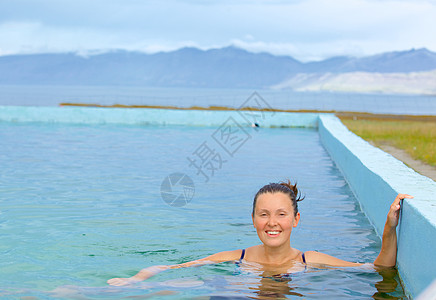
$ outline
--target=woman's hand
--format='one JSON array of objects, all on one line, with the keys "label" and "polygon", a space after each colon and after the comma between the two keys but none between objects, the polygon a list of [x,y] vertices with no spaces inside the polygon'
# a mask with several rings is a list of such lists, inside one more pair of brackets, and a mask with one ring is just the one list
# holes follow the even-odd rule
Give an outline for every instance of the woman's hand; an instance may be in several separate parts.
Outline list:
[{"label": "woman's hand", "polygon": [[129,278],[113,278],[108,280],[107,282],[109,285],[118,286],[124,286],[136,283],[147,279],[169,268],[169,266],[161,265],[159,266],[154,266],[146,268],[140,271],[140,272],[133,276]]},{"label": "woman's hand", "polygon": [[141,280],[137,280],[132,277],[129,278],[113,278],[108,280],[107,282],[109,285],[116,286],[124,286],[136,283],[137,282]]},{"label": "woman's hand", "polygon": [[399,216],[401,207],[401,200],[408,198],[412,198],[414,197],[407,194],[398,194],[391,205],[388,213],[387,218],[384,229],[382,239],[382,245],[381,250],[378,256],[374,262],[374,265],[388,267],[392,267],[396,265],[397,245],[397,241],[396,228],[398,224],[399,220]]},{"label": "woman's hand", "polygon": [[399,219],[399,215],[401,207],[401,200],[405,199],[406,198],[413,198],[413,196],[406,194],[398,194],[395,199],[393,203],[391,204],[390,209],[388,213],[386,224],[385,226],[387,226],[391,228],[396,228],[398,224]]}]

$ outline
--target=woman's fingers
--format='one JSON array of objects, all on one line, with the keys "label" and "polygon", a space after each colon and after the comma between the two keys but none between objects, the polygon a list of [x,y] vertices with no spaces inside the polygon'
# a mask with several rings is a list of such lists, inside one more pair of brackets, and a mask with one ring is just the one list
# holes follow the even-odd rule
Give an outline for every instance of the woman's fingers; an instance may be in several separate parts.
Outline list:
[{"label": "woman's fingers", "polygon": [[413,198],[413,196],[406,194],[398,194],[394,200],[390,208],[390,210],[388,214],[388,223],[390,227],[395,227],[398,225],[399,213],[399,212],[401,208],[401,200],[402,200],[406,198]]},{"label": "woman's fingers", "polygon": [[132,282],[127,278],[112,278],[107,281],[108,284],[114,286],[121,286],[130,284]]},{"label": "woman's fingers", "polygon": [[394,201],[391,206],[394,210],[398,210],[400,208],[400,204],[401,200],[405,199],[406,198],[413,198],[413,196],[406,194],[398,194],[394,200]]},{"label": "woman's fingers", "polygon": [[394,199],[397,200],[401,200],[407,198],[414,198],[413,196],[406,194],[398,194],[396,198]]},{"label": "woman's fingers", "polygon": [[106,282],[110,285],[118,286],[119,280],[119,278],[113,278],[111,279],[110,279]]}]

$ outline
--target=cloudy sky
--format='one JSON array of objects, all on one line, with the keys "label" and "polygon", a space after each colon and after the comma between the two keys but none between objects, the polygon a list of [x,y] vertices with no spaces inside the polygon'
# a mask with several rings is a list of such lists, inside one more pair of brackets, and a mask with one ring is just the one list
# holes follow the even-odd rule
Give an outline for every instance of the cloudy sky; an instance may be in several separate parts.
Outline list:
[{"label": "cloudy sky", "polygon": [[59,52],[71,51],[86,54],[113,49],[137,50],[149,53],[172,50],[187,46],[209,49],[234,45],[255,52],[268,52],[281,55],[289,55],[303,61],[318,60],[337,55],[365,56],[388,51],[397,51],[423,47],[436,52],[436,0],[232,0],[88,0],[0,0],[0,55],[23,53]]}]

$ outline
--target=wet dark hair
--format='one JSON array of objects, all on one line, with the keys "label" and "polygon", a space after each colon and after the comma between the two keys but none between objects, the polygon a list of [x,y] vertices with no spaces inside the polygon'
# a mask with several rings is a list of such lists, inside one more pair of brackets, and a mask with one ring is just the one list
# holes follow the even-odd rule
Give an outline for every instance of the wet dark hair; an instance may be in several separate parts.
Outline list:
[{"label": "wet dark hair", "polygon": [[271,183],[262,187],[256,194],[253,201],[253,206],[252,215],[254,218],[255,209],[258,197],[263,194],[270,193],[284,193],[286,196],[287,194],[292,202],[294,212],[295,217],[298,212],[298,207],[297,202],[301,201],[305,198],[301,196],[301,192],[297,188],[297,182],[293,186],[289,180],[286,181],[288,182]]}]

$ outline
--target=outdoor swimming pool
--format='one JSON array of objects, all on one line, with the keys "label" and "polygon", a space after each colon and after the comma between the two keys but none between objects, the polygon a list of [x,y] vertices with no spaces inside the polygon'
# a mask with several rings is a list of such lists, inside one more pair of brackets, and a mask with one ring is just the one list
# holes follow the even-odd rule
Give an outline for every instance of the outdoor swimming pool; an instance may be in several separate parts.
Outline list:
[{"label": "outdoor swimming pool", "polygon": [[[255,193],[264,184],[289,178],[297,181],[306,198],[299,206],[302,216],[299,226],[292,232],[292,245],[301,251],[318,250],[351,261],[372,262],[380,250],[380,241],[341,174],[321,144],[317,130],[300,128],[244,128],[251,137],[231,155],[221,151],[222,167],[209,175],[208,182],[188,161],[205,141],[218,152],[220,147],[212,141],[217,127],[97,125],[86,125],[2,122],[0,126],[0,228],[2,239],[0,246],[0,297],[13,299],[28,296],[43,298],[69,298],[81,295],[86,298],[120,298],[132,296],[154,296],[178,299],[205,296],[293,298],[300,297],[307,299],[345,298],[362,299],[373,297],[398,299],[405,297],[396,273],[379,273],[367,268],[323,269],[312,268],[296,274],[289,281],[275,281],[261,276],[256,272],[241,272],[231,263],[167,271],[132,287],[111,287],[106,284],[108,278],[130,276],[144,267],[158,264],[179,263],[203,257],[219,251],[245,248],[259,243],[250,218],[252,199]],[[189,204],[180,208],[168,206],[161,198],[161,183],[164,178],[174,172],[187,173],[195,183],[195,195]]]}]

